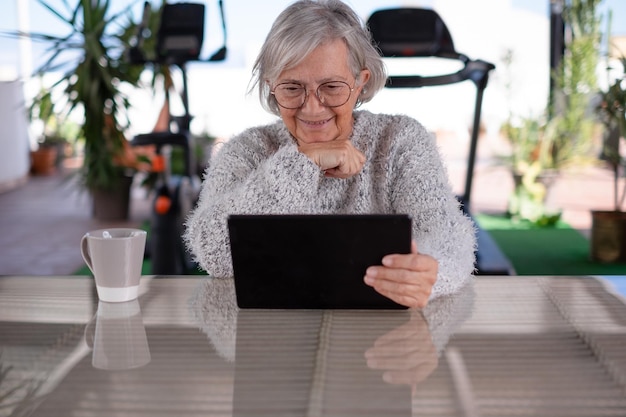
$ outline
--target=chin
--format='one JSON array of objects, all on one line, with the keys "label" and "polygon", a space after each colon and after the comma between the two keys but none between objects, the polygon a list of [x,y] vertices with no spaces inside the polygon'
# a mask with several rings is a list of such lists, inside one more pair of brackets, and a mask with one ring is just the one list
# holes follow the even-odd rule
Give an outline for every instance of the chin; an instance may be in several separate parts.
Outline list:
[{"label": "chin", "polygon": [[329,134],[317,133],[315,134],[299,135],[299,142],[306,143],[318,143],[329,142],[336,139],[339,136],[336,134]]}]

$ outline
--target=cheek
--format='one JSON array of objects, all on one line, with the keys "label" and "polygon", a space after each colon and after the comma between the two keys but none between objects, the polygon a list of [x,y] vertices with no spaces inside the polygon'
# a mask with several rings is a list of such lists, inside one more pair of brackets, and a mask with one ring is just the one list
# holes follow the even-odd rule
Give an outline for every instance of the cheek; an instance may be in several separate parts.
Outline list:
[{"label": "cheek", "polygon": [[351,125],[353,117],[353,106],[345,106],[347,107],[343,108],[339,111],[335,112],[337,123],[338,124],[342,126],[349,124]]},{"label": "cheek", "polygon": [[296,110],[281,109],[280,116],[283,122],[287,128],[294,137],[296,136]]}]

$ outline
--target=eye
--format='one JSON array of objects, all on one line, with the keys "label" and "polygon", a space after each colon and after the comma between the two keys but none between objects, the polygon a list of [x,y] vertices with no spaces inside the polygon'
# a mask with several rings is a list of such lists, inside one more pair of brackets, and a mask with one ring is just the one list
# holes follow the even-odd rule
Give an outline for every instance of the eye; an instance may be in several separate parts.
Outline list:
[{"label": "eye", "polygon": [[279,84],[276,88],[277,91],[279,91],[284,94],[295,95],[300,94],[304,89],[302,85],[295,83],[282,83],[284,84]]},{"label": "eye", "polygon": [[319,90],[324,94],[328,94],[332,95],[337,94],[341,94],[345,93],[349,89],[348,85],[342,82],[338,81],[334,82],[328,82],[320,85]]}]

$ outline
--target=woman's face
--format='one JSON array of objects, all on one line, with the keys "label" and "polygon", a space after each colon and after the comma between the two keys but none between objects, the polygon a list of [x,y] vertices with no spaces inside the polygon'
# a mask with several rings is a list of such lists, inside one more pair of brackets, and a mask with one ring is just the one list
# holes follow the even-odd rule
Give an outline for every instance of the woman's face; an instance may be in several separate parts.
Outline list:
[{"label": "woman's face", "polygon": [[[302,107],[295,109],[287,109],[279,106],[281,117],[290,132],[296,139],[299,144],[305,143],[324,142],[336,140],[347,140],[351,135],[353,124],[353,117],[352,113],[363,86],[369,78],[369,70],[362,70],[356,81],[348,65],[348,50],[343,40],[335,40],[321,45],[315,49],[298,65],[282,72],[279,77],[272,86],[272,90],[279,84],[288,82],[300,84],[307,89],[308,95],[306,100]],[[354,88],[347,102],[339,107],[326,107],[318,99],[316,92],[319,85],[331,81],[342,81]]]}]

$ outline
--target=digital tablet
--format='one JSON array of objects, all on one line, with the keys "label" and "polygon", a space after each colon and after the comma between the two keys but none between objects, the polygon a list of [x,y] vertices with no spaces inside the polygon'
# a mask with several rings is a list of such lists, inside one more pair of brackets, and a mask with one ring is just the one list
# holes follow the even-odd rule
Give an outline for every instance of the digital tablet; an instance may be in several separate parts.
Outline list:
[{"label": "digital tablet", "polygon": [[367,266],[380,265],[383,257],[388,254],[410,252],[411,240],[411,219],[408,215],[394,214],[352,214],[348,215],[231,215],[228,219],[228,224],[237,303],[240,308],[313,309],[397,309],[406,308],[381,295],[363,281]]}]

